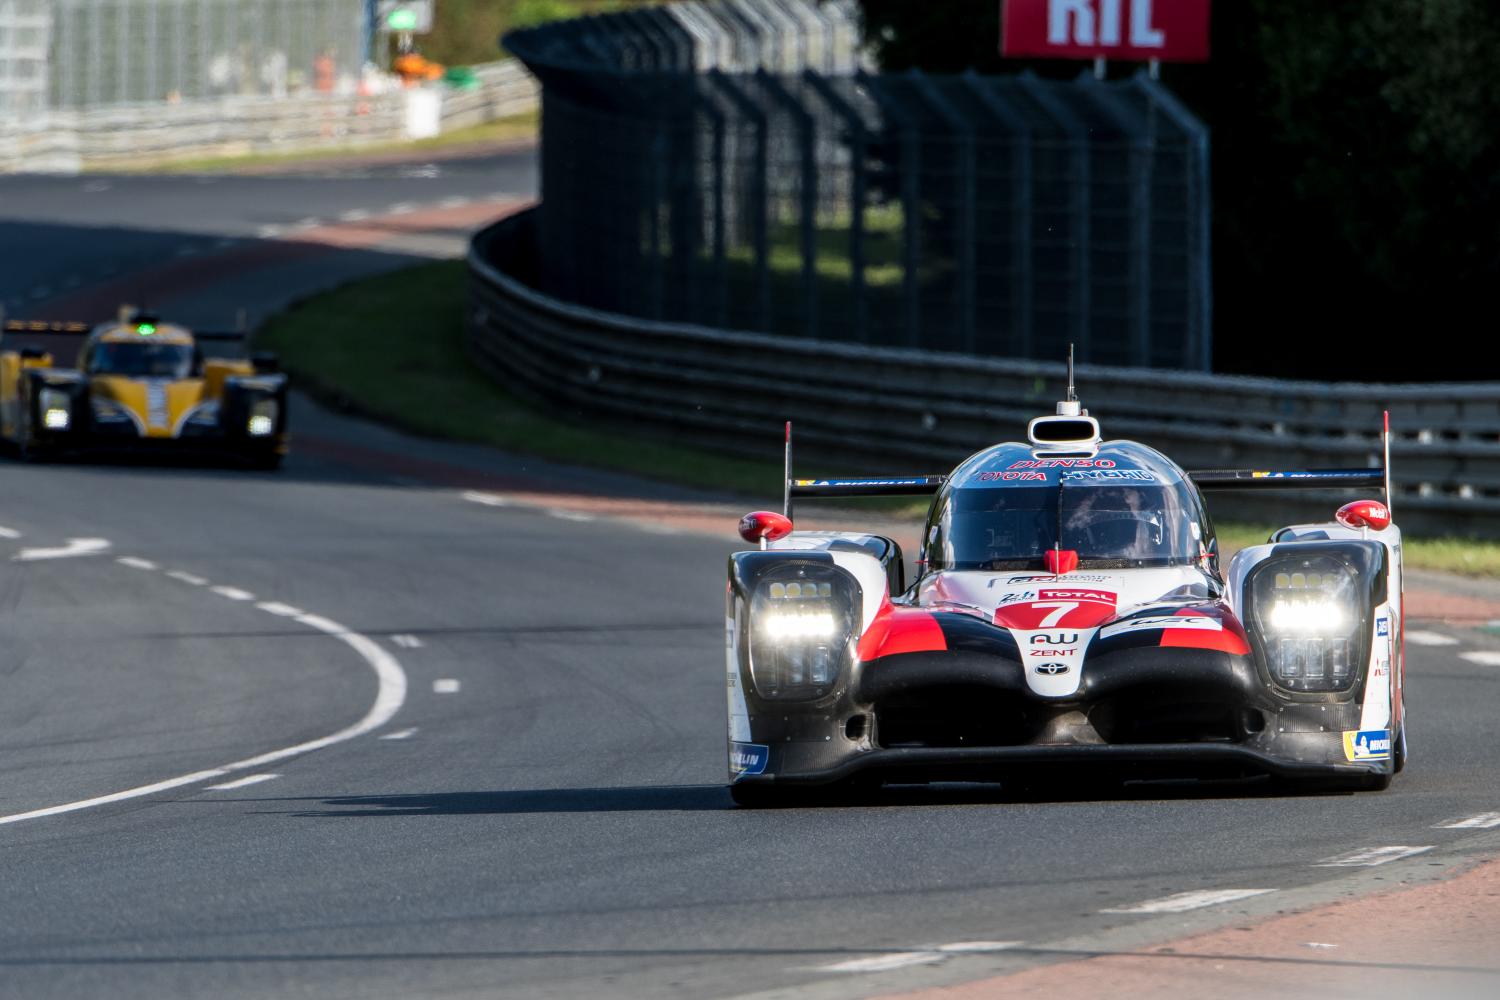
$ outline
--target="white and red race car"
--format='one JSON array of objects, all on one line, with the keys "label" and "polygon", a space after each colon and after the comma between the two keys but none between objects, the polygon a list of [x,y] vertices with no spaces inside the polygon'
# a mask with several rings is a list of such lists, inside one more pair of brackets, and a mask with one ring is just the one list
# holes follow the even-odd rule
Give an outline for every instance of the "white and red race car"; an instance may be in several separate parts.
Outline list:
[{"label": "white and red race car", "polygon": [[[741,521],[741,536],[761,547],[731,556],[727,602],[728,754],[732,795],[741,804],[767,804],[819,786],[964,780],[1036,785],[1038,781],[1266,776],[1298,785],[1382,790],[1406,761],[1402,669],[1401,539],[1389,512],[1385,469],[1186,472],[1163,454],[1133,441],[1106,441],[1070,392],[1056,414],[1031,421],[1026,442],[1001,443],[973,455],[949,475],[888,479],[791,479],[789,430],[785,512],[755,512]],[[1239,551],[1223,572],[1202,492],[1219,488],[1385,488],[1387,500],[1346,503],[1330,523],[1283,527],[1264,544]],[[793,531],[792,498],[935,493],[910,587],[897,543],[874,534]]]}]

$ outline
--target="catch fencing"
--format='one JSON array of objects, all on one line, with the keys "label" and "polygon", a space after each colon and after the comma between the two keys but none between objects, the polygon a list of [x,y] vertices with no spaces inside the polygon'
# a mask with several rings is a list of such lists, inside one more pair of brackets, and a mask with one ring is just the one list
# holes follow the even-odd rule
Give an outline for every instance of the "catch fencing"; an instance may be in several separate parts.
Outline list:
[{"label": "catch fencing", "polygon": [[84,111],[132,105],[160,105],[231,98],[281,98],[308,93],[354,93],[364,60],[365,0],[0,0],[0,110],[7,118],[34,117],[50,112]]},{"label": "catch fencing", "polygon": [[[735,332],[621,316],[560,301],[534,289],[538,213],[533,209],[479,233],[468,256],[471,279],[467,329],[472,355],[486,370],[515,391],[563,412],[621,425],[647,425],[722,450],[774,460],[779,453],[782,420],[793,420],[805,472],[940,473],[980,447],[1023,437],[1027,419],[1050,412],[1063,392],[1063,365]],[[1196,468],[1310,468],[1379,466],[1381,413],[1390,410],[1393,429],[1394,508],[1405,527],[1437,534],[1500,534],[1500,386],[1329,384],[1084,365],[1078,368],[1079,395],[1110,437],[1137,438]],[[1339,495],[1255,493],[1215,495],[1215,513],[1271,521],[1314,516],[1325,521]]]},{"label": "catch fencing", "polygon": [[230,156],[320,147],[352,147],[407,138],[413,95],[433,98],[439,131],[450,131],[535,109],[537,100],[536,83],[519,63],[510,61],[475,67],[475,83],[464,90],[438,85],[418,90],[394,90],[374,95],[307,93],[288,97],[230,98],[157,105],[136,105],[50,113],[40,120],[0,122],[0,172],[75,172],[82,168],[107,168],[169,158]]},{"label": "catch fencing", "polygon": [[848,342],[1023,358],[1058,359],[1072,342],[1084,362],[1208,370],[1211,354],[1207,130],[1163,86],[1143,75],[1126,81],[870,73],[856,46],[856,16],[850,5],[788,0],[725,0],[721,3],[683,3],[550,25],[508,35],[505,41],[543,83],[539,288],[561,299],[640,318]]}]

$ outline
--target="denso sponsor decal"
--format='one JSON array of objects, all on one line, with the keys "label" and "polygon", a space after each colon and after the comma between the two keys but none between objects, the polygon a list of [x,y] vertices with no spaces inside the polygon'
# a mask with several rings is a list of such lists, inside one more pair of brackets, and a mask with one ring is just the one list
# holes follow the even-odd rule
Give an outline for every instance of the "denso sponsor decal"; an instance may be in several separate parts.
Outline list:
[{"label": "denso sponsor decal", "polygon": [[737,775],[758,775],[764,772],[768,763],[769,753],[769,746],[736,742],[731,744],[730,753],[730,770]]},{"label": "denso sponsor decal", "polygon": [[1111,469],[1116,467],[1116,461],[1107,459],[1044,459],[1016,461],[1007,468],[1014,469],[1090,468]]},{"label": "denso sponsor decal", "polygon": [[1109,625],[1101,630],[1101,639],[1136,631],[1168,629],[1194,629],[1210,631],[1223,631],[1223,625],[1219,620],[1211,616],[1185,615],[1154,615],[1130,619]]},{"label": "denso sponsor decal", "polygon": [[1346,759],[1352,762],[1390,759],[1391,753],[1391,735],[1388,729],[1362,731],[1344,731],[1343,738]]},{"label": "denso sponsor decal", "polygon": [[1389,636],[1390,632],[1390,622],[1389,618],[1382,616],[1376,620],[1376,636]]}]

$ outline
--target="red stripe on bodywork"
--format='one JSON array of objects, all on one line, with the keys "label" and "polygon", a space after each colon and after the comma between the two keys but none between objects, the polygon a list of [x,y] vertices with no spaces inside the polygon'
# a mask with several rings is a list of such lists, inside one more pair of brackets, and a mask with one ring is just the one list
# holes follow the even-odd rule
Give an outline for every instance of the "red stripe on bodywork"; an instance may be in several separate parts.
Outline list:
[{"label": "red stripe on bodywork", "polygon": [[1250,651],[1248,641],[1242,626],[1232,612],[1222,606],[1184,609],[1177,611],[1178,616],[1208,616],[1217,618],[1224,627],[1219,631],[1200,629],[1164,629],[1159,646],[1169,648],[1193,648],[1219,651],[1237,655],[1248,655]]},{"label": "red stripe on bodywork", "polygon": [[947,651],[946,639],[933,613],[917,609],[901,608],[887,605],[882,608],[858,643],[857,654],[862,663],[881,657],[916,652]]}]

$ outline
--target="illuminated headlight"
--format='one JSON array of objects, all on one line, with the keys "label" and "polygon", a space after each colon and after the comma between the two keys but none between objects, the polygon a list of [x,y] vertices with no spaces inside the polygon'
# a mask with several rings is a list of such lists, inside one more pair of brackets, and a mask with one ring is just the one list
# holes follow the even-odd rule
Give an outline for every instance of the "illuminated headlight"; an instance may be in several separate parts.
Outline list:
[{"label": "illuminated headlight", "polygon": [[276,401],[271,399],[263,399],[257,401],[253,404],[247,424],[247,433],[253,437],[262,437],[271,435],[274,431],[279,407]]},{"label": "illuminated headlight", "polygon": [[762,580],[755,590],[750,607],[750,661],[755,687],[762,697],[774,699],[805,699],[822,697],[832,691],[849,661],[858,589],[839,569],[826,565],[806,563],[777,569],[773,579]]},{"label": "illuminated headlight", "polygon": [[1256,568],[1247,584],[1251,597],[1252,624],[1259,636],[1269,670],[1277,684],[1294,691],[1334,692],[1348,690],[1357,680],[1365,621],[1356,574],[1338,559],[1322,556],[1307,558],[1276,558]]},{"label": "illuminated headlight", "polygon": [[38,407],[41,413],[42,424],[46,429],[57,431],[68,429],[71,424],[71,401],[68,393],[53,388],[43,387],[38,396]]}]

